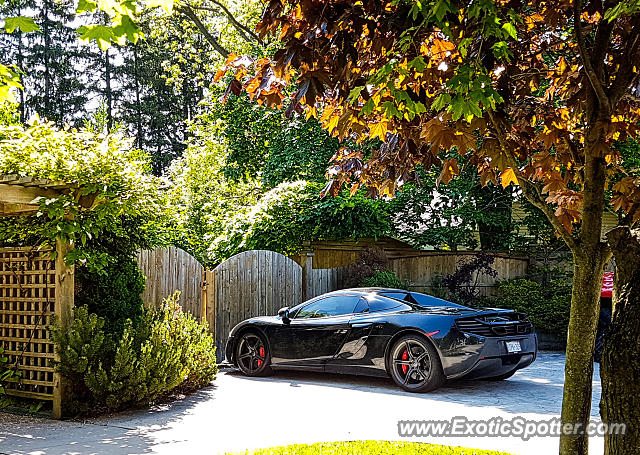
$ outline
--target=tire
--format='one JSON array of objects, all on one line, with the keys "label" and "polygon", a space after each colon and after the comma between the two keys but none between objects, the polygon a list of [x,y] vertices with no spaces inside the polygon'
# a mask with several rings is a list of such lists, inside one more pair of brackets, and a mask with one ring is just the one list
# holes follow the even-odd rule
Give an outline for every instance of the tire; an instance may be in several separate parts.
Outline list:
[{"label": "tire", "polygon": [[484,380],[491,381],[500,381],[505,380],[511,377],[516,373],[517,369],[512,370],[514,371],[500,375],[491,377],[483,378]]},{"label": "tire", "polygon": [[407,335],[397,340],[388,352],[388,363],[390,376],[398,386],[406,391],[418,393],[425,393],[436,389],[442,385],[445,379],[442,367],[437,351],[427,339],[418,335]]},{"label": "tire", "polygon": [[235,348],[235,358],[237,366],[245,375],[254,377],[259,376],[266,376],[272,374],[272,370],[270,367],[270,354],[268,346],[262,335],[253,331],[249,331],[242,334],[239,338]]}]

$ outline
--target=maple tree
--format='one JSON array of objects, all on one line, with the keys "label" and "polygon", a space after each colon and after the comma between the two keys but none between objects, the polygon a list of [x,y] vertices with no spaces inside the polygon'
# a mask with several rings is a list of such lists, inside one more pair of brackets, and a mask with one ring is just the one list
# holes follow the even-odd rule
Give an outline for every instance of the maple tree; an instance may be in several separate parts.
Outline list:
[{"label": "maple tree", "polygon": [[[483,183],[517,184],[528,201],[541,209],[572,252],[575,267],[566,361],[562,421],[587,423],[590,413],[594,345],[602,270],[619,245],[609,245],[602,237],[602,215],[608,202],[629,230],[640,222],[640,175],[623,167],[616,145],[637,137],[640,117],[640,3],[634,0],[526,0],[474,0],[467,2],[452,0],[269,0],[257,29],[258,36],[276,35],[281,46],[272,58],[252,59],[231,54],[217,76],[218,80],[230,69],[234,74],[227,93],[246,91],[259,103],[298,112],[317,117],[335,137],[359,141],[378,137],[384,144],[366,160],[361,152],[344,147],[333,158],[324,194],[335,194],[346,184],[354,191],[365,185],[371,196],[390,196],[414,175],[415,166],[441,167],[440,182],[447,183],[460,172],[459,156],[477,168]],[[587,454],[587,435],[567,434],[560,437],[561,454]],[[626,422],[638,422],[638,409],[624,406]],[[630,436],[617,446],[621,453],[632,453]],[[624,364],[632,347],[612,356]],[[298,88],[288,101],[287,88],[294,82]],[[614,451],[613,437],[607,437],[607,447]],[[612,395],[611,406],[625,397]]]}]

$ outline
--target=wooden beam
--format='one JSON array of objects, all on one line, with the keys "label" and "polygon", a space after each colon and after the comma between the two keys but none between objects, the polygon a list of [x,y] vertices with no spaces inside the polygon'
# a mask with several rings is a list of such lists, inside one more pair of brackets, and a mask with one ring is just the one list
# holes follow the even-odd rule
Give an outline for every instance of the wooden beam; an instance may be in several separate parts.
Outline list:
[{"label": "wooden beam", "polygon": [[[63,329],[67,329],[72,322],[74,302],[74,266],[67,266],[65,262],[64,257],[71,248],[69,244],[58,239],[56,243],[56,248],[57,254],[55,260],[55,315],[58,323]],[[54,381],[53,416],[57,419],[62,418],[66,413],[66,407],[68,403],[70,391],[63,377],[58,372],[54,372]],[[59,360],[57,351],[54,359]]]},{"label": "wooden beam", "polygon": [[18,185],[14,185],[5,183],[0,183],[0,203],[11,204],[36,204],[35,199],[39,197],[52,198],[58,197],[61,193],[58,191],[36,187],[26,187]]},{"label": "wooden beam", "polygon": [[14,204],[0,203],[0,216],[14,216],[31,215],[37,213],[38,209],[38,205],[26,204]]}]

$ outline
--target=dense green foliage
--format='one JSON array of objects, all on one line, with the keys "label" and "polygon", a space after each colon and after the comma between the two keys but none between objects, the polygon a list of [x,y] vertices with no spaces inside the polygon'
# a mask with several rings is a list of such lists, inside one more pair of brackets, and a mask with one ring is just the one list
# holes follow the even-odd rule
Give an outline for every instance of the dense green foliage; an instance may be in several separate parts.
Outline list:
[{"label": "dense green foliage", "polygon": [[459,455],[510,455],[504,452],[491,451],[458,447],[454,447],[411,442],[365,441],[319,443],[313,444],[297,444],[288,446],[274,447],[244,452],[245,454],[260,455],[272,454],[277,455],[311,455],[322,454],[345,455],[357,454],[364,455]]},{"label": "dense green foliage", "polygon": [[517,227],[511,215],[511,211],[513,199],[511,187],[504,188],[491,184],[483,188],[479,178],[470,166],[462,169],[462,175],[454,178],[446,185],[439,184],[439,172],[433,169],[426,172],[420,167],[417,171],[417,181],[406,183],[391,204],[394,215],[394,231],[398,237],[419,248],[431,247],[455,251],[459,249],[474,249],[478,247],[485,251],[508,251],[518,242]]},{"label": "dense green foliage", "polygon": [[86,306],[89,312],[105,319],[105,333],[112,333],[121,334],[124,329],[127,320],[131,320],[136,326],[143,311],[143,303],[141,295],[145,288],[145,280],[135,260],[126,256],[120,256],[107,266],[99,273],[93,272],[84,267],[78,267],[75,277],[76,281],[75,306]]},{"label": "dense green foliage", "polygon": [[71,184],[72,188],[56,197],[40,199],[40,211],[34,216],[0,219],[0,244],[35,244],[54,245],[56,237],[69,242],[75,247],[66,257],[67,262],[81,262],[94,271],[100,272],[113,258],[104,252],[114,248],[130,255],[137,247],[161,244],[169,239],[166,226],[169,210],[161,190],[162,182],[150,174],[149,156],[132,148],[130,141],[117,134],[104,135],[88,130],[56,129],[51,123],[35,122],[30,127],[12,126],[0,126],[0,174],[17,174]]},{"label": "dense green foliage", "polygon": [[296,116],[288,120],[279,112],[253,104],[245,97],[230,97],[224,105],[213,99],[204,105],[204,111],[192,124],[190,144],[183,157],[173,163],[170,174],[173,185],[173,206],[177,208],[176,225],[180,227],[178,244],[193,254],[205,264],[214,264],[240,251],[255,248],[269,249],[287,254],[298,252],[307,240],[376,237],[391,234],[392,222],[389,201],[368,199],[362,190],[350,197],[347,191],[333,198],[320,198],[329,158],[337,151],[338,143],[321,128],[315,119],[306,120]]},{"label": "dense green foliage", "polygon": [[263,194],[254,206],[226,221],[221,234],[212,239],[210,250],[211,257],[215,260],[224,259],[240,251],[254,249],[267,249],[287,254],[295,254],[301,250],[304,241],[320,239],[356,239],[364,237],[377,237],[387,234],[390,229],[391,222],[386,201],[367,199],[363,194],[352,198],[347,195],[324,199],[320,199],[319,194],[321,189],[319,185],[302,181],[282,183]]},{"label": "dense green foliage", "polygon": [[377,287],[397,289],[404,289],[409,290],[409,283],[398,278],[394,272],[390,270],[375,270],[372,275],[363,279],[360,284],[363,287]]},{"label": "dense green foliage", "polygon": [[546,285],[523,278],[499,282],[497,297],[491,299],[492,306],[522,311],[528,314],[536,329],[556,336],[562,339],[566,339],[571,299],[571,282],[564,279],[553,279]]},{"label": "dense green foliage", "polygon": [[[167,168],[171,160],[181,155],[188,140],[188,121],[193,119],[220,63],[226,56],[226,48],[239,53],[249,52],[259,54],[265,51],[253,36],[233,26],[232,18],[250,29],[260,14],[260,2],[225,1],[230,17],[217,5],[198,0],[174,9],[170,16],[165,9],[144,8],[143,3],[158,7],[158,2],[144,2],[136,4],[135,25],[128,16],[123,23],[111,26],[109,20],[131,6],[127,4],[116,10],[112,1],[94,2],[11,0],[0,4],[0,86],[0,101],[11,97],[16,103],[19,120],[24,125],[33,114],[54,122],[59,127],[68,124],[78,127],[101,106],[108,115],[106,125],[109,129],[119,122],[136,141],[136,146],[150,155],[154,172],[159,175]],[[214,40],[224,51],[221,55],[210,39]],[[195,19],[210,33],[206,34],[197,26]],[[119,46],[108,46],[116,40]],[[76,19],[78,12],[83,18]]]},{"label": "dense green foliage", "polygon": [[74,404],[78,412],[95,412],[101,410],[116,410],[144,405],[178,388],[184,391],[194,390],[207,384],[215,377],[217,370],[214,341],[206,326],[197,322],[193,317],[183,312],[177,304],[178,293],[157,309],[145,309],[135,327],[129,320],[125,325],[123,333],[118,337],[105,331],[105,320],[92,313],[85,307],[75,307],[73,321],[67,331],[56,325],[52,326],[52,335],[60,356],[55,368],[70,382],[70,387],[74,395]]},{"label": "dense green foliage", "polygon": [[307,120],[297,114],[289,118],[284,117],[281,111],[267,108],[256,104],[244,95],[238,97],[232,96],[221,104],[217,98],[206,104],[206,109],[197,121],[211,124],[216,129],[212,132],[219,136],[227,145],[229,150],[224,167],[225,176],[237,181],[251,179],[259,180],[264,187],[272,188],[283,182],[301,180],[324,183],[325,175],[330,160],[340,147],[339,141],[327,134],[315,118]]}]

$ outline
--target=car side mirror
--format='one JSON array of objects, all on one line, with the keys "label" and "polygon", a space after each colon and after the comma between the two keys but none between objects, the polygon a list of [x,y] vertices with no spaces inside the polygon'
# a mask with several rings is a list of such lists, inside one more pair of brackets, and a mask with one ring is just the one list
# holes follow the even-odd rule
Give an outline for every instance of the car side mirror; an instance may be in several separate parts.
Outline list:
[{"label": "car side mirror", "polygon": [[289,324],[291,320],[290,321],[289,314],[289,307],[284,307],[279,310],[278,311],[278,315],[282,320],[284,324]]}]

